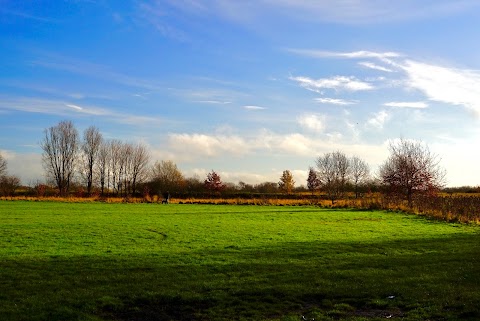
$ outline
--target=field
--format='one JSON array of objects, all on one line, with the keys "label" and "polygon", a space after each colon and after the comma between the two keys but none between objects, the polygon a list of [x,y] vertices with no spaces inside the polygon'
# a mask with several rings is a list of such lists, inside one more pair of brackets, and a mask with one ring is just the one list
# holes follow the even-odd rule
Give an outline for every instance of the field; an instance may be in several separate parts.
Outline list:
[{"label": "field", "polygon": [[480,320],[480,227],[429,220],[423,217],[392,212],[326,209],[310,206],[269,206],[122,204],[0,201],[0,315],[2,320],[311,320]]}]

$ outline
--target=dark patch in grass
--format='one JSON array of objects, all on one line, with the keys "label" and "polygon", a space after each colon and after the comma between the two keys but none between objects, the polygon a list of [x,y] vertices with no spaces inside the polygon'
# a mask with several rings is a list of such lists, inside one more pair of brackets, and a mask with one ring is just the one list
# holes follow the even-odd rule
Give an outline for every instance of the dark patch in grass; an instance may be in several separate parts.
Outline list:
[{"label": "dark patch in grass", "polygon": [[401,318],[404,316],[404,312],[397,308],[393,308],[395,309],[370,309],[356,310],[348,314],[352,316],[358,317],[369,318],[384,318],[388,319]]},{"label": "dark patch in grass", "polygon": [[214,301],[205,299],[186,299],[179,296],[153,296],[151,297],[143,297],[130,301],[126,299],[128,301],[123,302],[121,306],[113,309],[109,306],[105,306],[98,314],[103,318],[112,320],[139,321],[153,321],[196,320],[202,320],[205,311],[214,304]]},{"label": "dark patch in grass", "polygon": [[147,231],[161,235],[163,238],[164,239],[165,239],[169,236],[166,233],[162,232],[152,229],[146,229],[146,231]]}]

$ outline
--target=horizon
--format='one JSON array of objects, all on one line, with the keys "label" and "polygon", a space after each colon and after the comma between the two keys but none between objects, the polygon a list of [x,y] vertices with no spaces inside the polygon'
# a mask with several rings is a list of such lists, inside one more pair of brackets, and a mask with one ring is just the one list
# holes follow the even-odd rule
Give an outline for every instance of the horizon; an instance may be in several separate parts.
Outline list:
[{"label": "horizon", "polygon": [[387,159],[389,142],[401,138],[419,140],[442,159],[441,166],[447,170],[447,187],[480,186],[479,157],[480,77],[479,43],[475,41],[480,19],[480,3],[473,0],[455,2],[444,0],[419,2],[411,0],[395,3],[387,1],[360,0],[332,3],[328,1],[259,0],[254,4],[232,0],[142,1],[75,0],[60,2],[41,1],[32,3],[5,0],[0,8],[0,71],[0,152],[8,161],[8,173],[20,177],[24,185],[43,178],[40,143],[45,129],[70,119],[81,133],[89,126],[97,126],[105,138],[145,144],[151,153],[151,161],[172,160],[187,177],[198,175],[201,179],[214,169],[225,182],[254,184],[278,181],[284,170],[292,171],[297,186],[306,184],[308,169],[319,155],[339,150],[349,156],[357,156],[369,163],[372,174]]}]

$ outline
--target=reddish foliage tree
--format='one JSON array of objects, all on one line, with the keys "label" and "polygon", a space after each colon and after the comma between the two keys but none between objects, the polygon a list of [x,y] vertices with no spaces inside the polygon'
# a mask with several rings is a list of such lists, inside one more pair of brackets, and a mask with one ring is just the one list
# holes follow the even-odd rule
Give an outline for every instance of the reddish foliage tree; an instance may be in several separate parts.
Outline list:
[{"label": "reddish foliage tree", "polygon": [[413,196],[415,193],[428,194],[432,195],[442,187],[444,183],[445,172],[439,165],[439,161],[438,157],[430,152],[427,146],[417,142],[402,139],[396,144],[392,143],[390,146],[391,155],[380,168],[380,175],[384,185],[385,185],[394,193],[405,196],[410,207],[412,206]]},{"label": "reddish foliage tree", "polygon": [[211,172],[207,174],[207,178],[204,182],[204,185],[206,189],[214,192],[221,192],[226,187],[221,180],[220,176],[214,171],[212,170]]}]

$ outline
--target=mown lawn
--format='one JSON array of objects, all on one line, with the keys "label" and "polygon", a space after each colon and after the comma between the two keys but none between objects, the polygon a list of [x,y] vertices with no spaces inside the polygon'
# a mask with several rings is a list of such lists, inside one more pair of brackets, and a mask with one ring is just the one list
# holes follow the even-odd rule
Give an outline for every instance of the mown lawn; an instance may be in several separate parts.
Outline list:
[{"label": "mown lawn", "polygon": [[309,207],[129,204],[78,203],[2,201],[0,205],[0,320],[312,320],[454,320],[480,320],[480,227],[438,222],[416,216],[378,211],[332,210]]}]

